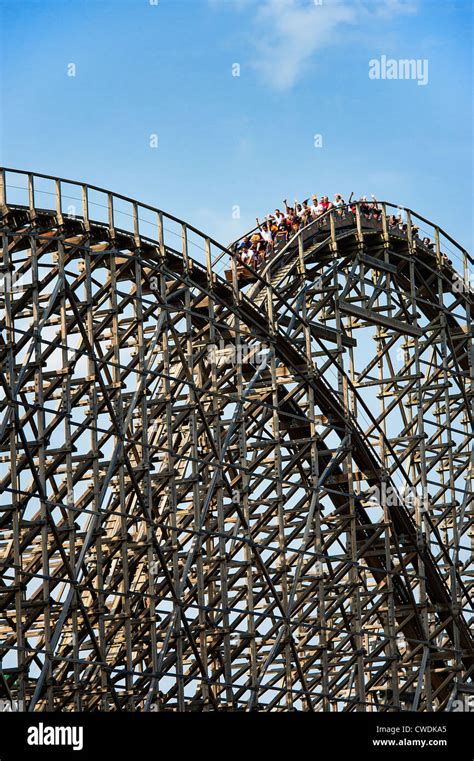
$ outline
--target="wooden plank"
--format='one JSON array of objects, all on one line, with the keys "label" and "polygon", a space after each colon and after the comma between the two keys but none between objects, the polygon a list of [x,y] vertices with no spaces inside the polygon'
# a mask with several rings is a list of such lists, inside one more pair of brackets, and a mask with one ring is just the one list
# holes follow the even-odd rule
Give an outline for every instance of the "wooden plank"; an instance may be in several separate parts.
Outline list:
[{"label": "wooden plank", "polygon": [[409,335],[415,337],[421,337],[423,333],[422,329],[418,327],[392,318],[386,317],[375,311],[361,308],[347,302],[343,301],[339,305],[341,311],[356,317],[370,324],[374,324],[381,325],[397,332]]}]

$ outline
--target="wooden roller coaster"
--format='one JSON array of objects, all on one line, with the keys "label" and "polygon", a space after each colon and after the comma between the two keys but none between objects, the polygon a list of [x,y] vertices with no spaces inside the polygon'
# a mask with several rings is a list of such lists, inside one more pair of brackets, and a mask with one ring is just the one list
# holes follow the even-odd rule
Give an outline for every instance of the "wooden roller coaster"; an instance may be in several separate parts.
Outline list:
[{"label": "wooden roller coaster", "polygon": [[[462,695],[473,692],[472,581],[472,480],[474,460],[474,382],[472,257],[438,227],[408,210],[382,202],[376,219],[360,209],[332,209],[280,246],[261,271],[244,273],[234,253],[186,223],[159,210],[96,187],[7,168],[0,171],[2,246],[0,313],[0,696],[33,711],[445,711]],[[394,208],[404,224],[390,223]],[[433,242],[422,243],[420,230]]]}]

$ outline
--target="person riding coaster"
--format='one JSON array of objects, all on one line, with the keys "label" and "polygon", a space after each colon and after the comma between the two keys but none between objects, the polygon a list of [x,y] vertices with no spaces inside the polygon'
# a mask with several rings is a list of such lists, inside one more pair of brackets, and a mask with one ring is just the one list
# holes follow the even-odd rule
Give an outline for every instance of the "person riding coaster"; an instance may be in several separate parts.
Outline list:
[{"label": "person riding coaster", "polygon": [[[241,263],[256,269],[262,266],[273,253],[280,250],[293,236],[313,222],[316,222],[316,230],[326,228],[330,221],[326,213],[333,208],[338,216],[350,225],[354,224],[358,213],[380,225],[382,218],[382,211],[373,193],[369,202],[366,196],[361,196],[358,202],[352,200],[355,193],[351,192],[347,205],[340,193],[334,194],[334,202],[329,201],[328,196],[320,196],[320,201],[315,193],[311,198],[311,206],[306,199],[301,203],[295,200],[293,206],[288,205],[287,199],[284,200],[285,214],[278,207],[273,214],[268,214],[262,224],[257,216],[257,227],[251,236],[246,236],[235,245],[235,250]],[[388,228],[393,231],[397,230],[404,235],[408,235],[408,223],[403,221],[401,214],[392,214],[386,218]],[[419,228],[415,225],[411,225],[411,235],[413,240],[419,240]],[[423,247],[433,250],[433,245],[429,238],[423,238]]]}]

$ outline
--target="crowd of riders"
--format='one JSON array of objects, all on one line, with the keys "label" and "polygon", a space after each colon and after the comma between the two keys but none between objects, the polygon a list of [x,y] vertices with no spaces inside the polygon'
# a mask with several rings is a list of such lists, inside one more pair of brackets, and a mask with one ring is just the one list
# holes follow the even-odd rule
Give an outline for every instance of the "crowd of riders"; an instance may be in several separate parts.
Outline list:
[{"label": "crowd of riders", "polygon": [[[311,199],[300,202],[296,201],[290,207],[286,198],[283,202],[283,208],[277,208],[262,221],[256,218],[257,226],[253,232],[239,241],[236,245],[236,252],[241,263],[256,269],[261,268],[275,249],[279,248],[298,232],[302,228],[324,216],[329,210],[333,209],[337,215],[343,217],[349,213],[355,214],[357,205],[361,214],[370,219],[380,221],[382,212],[375,197],[371,196],[370,201],[363,195],[358,202],[352,200],[352,192],[346,204],[341,194],[337,193],[332,202],[328,196],[319,196],[313,195]],[[387,219],[387,223],[390,229],[406,233],[408,227],[400,215],[390,215]],[[417,226],[412,226],[412,233],[414,237],[418,237],[418,230]],[[422,244],[432,249],[432,244],[427,237]]]}]

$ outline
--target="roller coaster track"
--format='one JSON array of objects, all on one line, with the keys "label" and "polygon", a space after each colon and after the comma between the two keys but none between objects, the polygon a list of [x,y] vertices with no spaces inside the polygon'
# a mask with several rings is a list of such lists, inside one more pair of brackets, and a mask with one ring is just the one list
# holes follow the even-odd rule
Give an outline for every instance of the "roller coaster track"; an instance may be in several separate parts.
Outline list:
[{"label": "roller coaster track", "polygon": [[[404,227],[391,224],[389,203],[382,203],[379,220],[356,211],[332,211],[306,227],[276,253],[261,272],[243,271],[234,253],[174,216],[125,197],[84,184],[15,170],[0,171],[4,288],[1,295],[0,520],[0,692],[34,710],[288,710],[339,711],[448,710],[455,696],[473,690],[472,587],[469,538],[472,531],[473,402],[472,294],[469,255],[439,228],[403,208]],[[414,220],[435,241],[431,249],[420,242]]]}]

